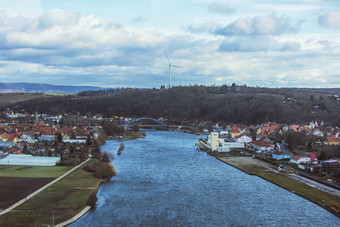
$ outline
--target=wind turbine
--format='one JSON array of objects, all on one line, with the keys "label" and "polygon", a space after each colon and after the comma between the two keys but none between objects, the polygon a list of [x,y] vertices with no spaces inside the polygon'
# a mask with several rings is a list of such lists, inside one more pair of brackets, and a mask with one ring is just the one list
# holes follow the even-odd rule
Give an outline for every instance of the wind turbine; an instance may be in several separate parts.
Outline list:
[{"label": "wind turbine", "polygon": [[174,67],[180,67],[182,66],[172,65],[166,52],[165,53],[165,54],[167,58],[169,65],[169,88],[171,88],[171,68]]}]

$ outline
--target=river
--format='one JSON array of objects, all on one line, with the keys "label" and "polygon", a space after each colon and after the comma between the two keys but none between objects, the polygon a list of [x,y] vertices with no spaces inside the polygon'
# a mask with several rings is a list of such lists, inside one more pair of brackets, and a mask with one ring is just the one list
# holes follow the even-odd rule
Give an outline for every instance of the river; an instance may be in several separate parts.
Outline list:
[{"label": "river", "polygon": [[102,184],[98,192],[98,202],[96,207],[70,226],[225,226],[340,226],[340,219],[317,205],[286,190],[255,176],[249,175],[201,152],[196,151],[193,146],[199,136],[179,132],[161,131],[147,131],[147,138],[127,141],[121,156],[115,155],[120,143],[116,141],[109,141],[102,147],[103,151],[111,152],[115,158],[113,162],[114,166],[117,170],[117,176],[113,177],[110,182]]}]

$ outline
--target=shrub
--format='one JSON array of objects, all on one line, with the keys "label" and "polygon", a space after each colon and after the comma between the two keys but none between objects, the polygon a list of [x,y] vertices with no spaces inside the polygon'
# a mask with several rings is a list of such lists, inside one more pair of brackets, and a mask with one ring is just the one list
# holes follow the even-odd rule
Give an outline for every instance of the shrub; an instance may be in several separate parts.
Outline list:
[{"label": "shrub", "polygon": [[115,175],[115,172],[113,168],[112,164],[108,163],[96,163],[96,169],[94,173],[94,176],[98,178],[109,180],[111,177]]},{"label": "shrub", "polygon": [[93,165],[86,165],[83,167],[83,171],[84,170],[88,172],[95,172],[95,166]]},{"label": "shrub", "polygon": [[98,200],[96,194],[96,193],[94,190],[90,195],[88,199],[87,200],[86,204],[87,206],[91,206],[92,208],[95,207]]},{"label": "shrub", "polygon": [[109,180],[111,177],[116,175],[116,171],[111,163],[105,163],[101,162],[99,163],[95,163],[91,165],[90,164],[83,167],[83,170],[93,173],[93,176],[97,177],[102,179]]}]

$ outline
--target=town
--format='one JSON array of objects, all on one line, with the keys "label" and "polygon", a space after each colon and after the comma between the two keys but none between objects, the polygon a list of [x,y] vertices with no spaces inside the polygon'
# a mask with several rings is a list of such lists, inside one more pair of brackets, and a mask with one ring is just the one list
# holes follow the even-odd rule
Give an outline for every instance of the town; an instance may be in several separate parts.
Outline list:
[{"label": "town", "polygon": [[[286,163],[297,168],[314,173],[320,173],[332,177],[335,182],[340,181],[340,128],[332,126],[327,123],[314,121],[307,125],[289,124],[281,124],[273,122],[268,122],[258,125],[222,124],[214,123],[210,121],[198,122],[183,121],[180,127],[181,131],[210,134],[206,139],[202,139],[196,144],[201,148],[217,156],[222,156],[238,150],[243,154],[252,154],[259,158],[275,162],[282,168]],[[53,115],[23,112],[15,114],[11,109],[1,112],[0,137],[0,158],[4,159],[7,155],[12,154],[52,157],[58,157],[57,162],[64,161],[74,158],[83,158],[89,154],[85,146],[90,144],[92,140],[119,139],[126,139],[128,131],[121,125],[132,118],[117,117],[105,118],[101,115],[89,116]],[[140,131],[137,124],[132,129],[136,132]]]},{"label": "town", "polygon": [[[105,139],[111,139],[122,140],[140,136],[145,134],[138,134],[138,126],[134,125],[131,130],[127,130],[119,123],[128,121],[130,119],[120,118],[105,119],[100,116],[94,116],[90,118],[86,116],[50,115],[44,114],[14,113],[11,109],[1,112],[2,117],[0,127],[0,164],[15,165],[23,164],[24,165],[66,165],[73,166],[79,164],[81,160],[85,160],[91,152],[94,158],[98,158],[101,152],[92,152],[96,149],[99,150],[99,146],[105,143]],[[42,157],[50,157],[48,161],[42,162],[41,159],[29,159],[25,158],[24,163],[20,162],[23,156]]]},{"label": "town", "polygon": [[217,125],[207,138],[199,140],[196,146],[216,156],[221,157],[237,151],[245,155],[252,155],[263,160],[278,164],[279,170],[284,171],[290,166],[313,173],[317,175],[329,177],[330,180],[340,184],[340,150],[339,141],[340,129],[322,121],[320,123],[316,122],[312,122],[308,125],[303,125],[291,124],[291,125],[269,122],[259,125],[253,125],[249,126],[243,125],[229,125],[222,129]]}]

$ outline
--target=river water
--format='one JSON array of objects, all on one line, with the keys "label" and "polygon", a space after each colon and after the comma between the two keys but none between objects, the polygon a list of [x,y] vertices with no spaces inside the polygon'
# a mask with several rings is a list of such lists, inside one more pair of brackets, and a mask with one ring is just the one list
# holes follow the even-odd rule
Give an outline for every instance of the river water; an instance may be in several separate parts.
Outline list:
[{"label": "river water", "polygon": [[102,184],[98,192],[98,202],[96,207],[71,226],[225,226],[340,226],[340,219],[317,205],[258,177],[249,175],[201,152],[196,151],[193,146],[199,136],[179,132],[159,131],[147,131],[147,138],[124,142],[125,148],[120,156],[115,155],[120,143],[116,141],[108,141],[101,149],[113,153],[115,158],[113,163],[117,171],[117,176],[113,177],[110,182]]}]

